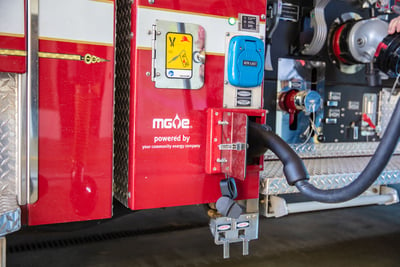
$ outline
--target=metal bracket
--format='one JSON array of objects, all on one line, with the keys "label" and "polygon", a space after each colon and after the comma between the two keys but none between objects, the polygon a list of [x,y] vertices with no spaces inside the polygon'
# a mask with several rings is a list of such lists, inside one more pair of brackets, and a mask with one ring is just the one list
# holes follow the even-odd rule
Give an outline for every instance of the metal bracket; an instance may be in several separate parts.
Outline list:
[{"label": "metal bracket", "polygon": [[242,253],[244,255],[249,255],[249,241],[253,240],[258,238],[258,213],[246,213],[248,214],[243,214],[237,219],[230,218],[226,217],[220,217],[215,219],[211,219],[210,225],[210,229],[214,237],[215,244],[219,245],[223,245],[223,255],[224,259],[230,258],[230,244],[233,243],[242,242],[243,246]]},{"label": "metal bracket", "polygon": [[281,197],[272,195],[266,196],[260,200],[261,206],[260,211],[263,216],[268,217],[281,217],[292,213],[296,213],[313,211],[351,207],[379,204],[377,205],[391,205],[399,202],[398,192],[394,189],[386,186],[373,186],[362,195],[347,202],[330,204],[313,201],[291,203],[287,203],[285,199]]}]

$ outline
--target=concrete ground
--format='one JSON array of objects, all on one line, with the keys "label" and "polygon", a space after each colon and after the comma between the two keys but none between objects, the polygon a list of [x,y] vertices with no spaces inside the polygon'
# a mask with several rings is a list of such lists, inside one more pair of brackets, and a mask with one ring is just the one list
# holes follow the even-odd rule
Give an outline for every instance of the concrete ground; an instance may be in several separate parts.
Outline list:
[{"label": "concrete ground", "polygon": [[153,266],[234,266],[293,267],[302,266],[351,267],[358,266],[369,267],[400,266],[400,204],[389,206],[374,206],[296,214],[276,219],[260,218],[259,240],[250,242],[250,256],[241,256],[241,244],[231,244],[231,258],[227,260],[222,259],[222,247],[214,245],[212,236],[208,228],[208,221],[202,206],[195,206],[150,210],[127,213],[123,208],[117,207],[115,216],[112,220],[26,228],[7,237],[7,266],[132,266],[138,267]]}]

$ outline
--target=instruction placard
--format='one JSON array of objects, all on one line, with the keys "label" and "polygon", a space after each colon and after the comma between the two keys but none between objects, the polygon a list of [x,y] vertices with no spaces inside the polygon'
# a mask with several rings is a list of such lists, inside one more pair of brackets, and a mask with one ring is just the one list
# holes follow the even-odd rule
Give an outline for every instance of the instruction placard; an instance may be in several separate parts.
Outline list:
[{"label": "instruction placard", "polygon": [[177,33],[169,32],[166,36],[166,76],[169,78],[175,78],[188,79],[192,77],[193,65],[192,66],[193,43],[193,38],[191,34],[183,33]]}]

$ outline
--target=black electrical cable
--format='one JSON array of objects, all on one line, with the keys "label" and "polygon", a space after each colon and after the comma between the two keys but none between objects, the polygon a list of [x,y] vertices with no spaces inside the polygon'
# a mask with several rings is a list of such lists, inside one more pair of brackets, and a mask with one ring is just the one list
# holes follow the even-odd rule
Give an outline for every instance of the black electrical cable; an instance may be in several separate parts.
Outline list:
[{"label": "black electrical cable", "polygon": [[253,145],[262,145],[265,149],[269,149],[276,154],[283,164],[283,170],[289,185],[295,185],[300,192],[314,200],[327,203],[336,203],[350,200],[360,195],[373,184],[385,167],[397,145],[398,140],[400,136],[400,101],[397,101],[396,106],[383,136],[374,154],[363,171],[361,173],[358,178],[348,185],[342,188],[337,189],[323,190],[317,188],[308,182],[309,175],[301,159],[286,142],[273,132],[258,123],[249,122],[249,133],[254,137],[258,136],[260,138],[256,142],[249,141],[249,149]]}]

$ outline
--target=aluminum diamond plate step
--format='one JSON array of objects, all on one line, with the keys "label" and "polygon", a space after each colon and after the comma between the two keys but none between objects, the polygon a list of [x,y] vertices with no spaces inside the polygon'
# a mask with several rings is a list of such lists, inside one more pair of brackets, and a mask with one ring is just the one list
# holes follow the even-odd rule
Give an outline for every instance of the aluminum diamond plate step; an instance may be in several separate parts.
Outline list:
[{"label": "aluminum diamond plate step", "polygon": [[16,179],[18,174],[19,164],[18,158],[19,158],[18,152],[19,144],[18,139],[19,131],[18,133],[17,90],[17,74],[7,73],[0,73],[0,158],[0,236],[19,230],[20,224],[21,212],[17,202],[16,183]]},{"label": "aluminum diamond plate step", "polygon": [[[344,158],[328,158],[306,159],[303,160],[306,167],[310,175],[310,182],[319,188],[324,189],[331,189],[343,187],[357,178],[360,173],[365,167],[371,157],[346,157]],[[293,193],[297,193],[298,191],[296,187],[288,185],[284,176],[282,168],[282,163],[279,161],[273,160],[264,162],[264,170],[260,174],[260,193],[266,195],[273,195]],[[378,179],[376,180],[375,185],[392,184],[400,183],[400,155],[394,155]]]}]

